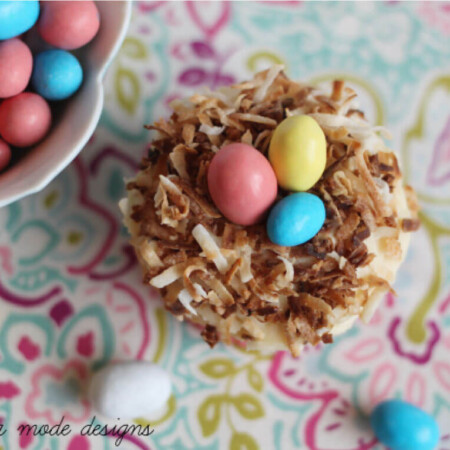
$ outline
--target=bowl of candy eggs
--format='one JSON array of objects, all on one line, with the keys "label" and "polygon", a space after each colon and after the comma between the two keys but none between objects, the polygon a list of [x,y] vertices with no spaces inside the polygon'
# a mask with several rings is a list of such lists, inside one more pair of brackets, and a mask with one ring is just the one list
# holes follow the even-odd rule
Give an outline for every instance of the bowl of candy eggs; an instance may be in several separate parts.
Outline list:
[{"label": "bowl of candy eggs", "polygon": [[103,105],[103,79],[108,66],[124,40],[131,13],[131,1],[104,2],[84,1],[6,1],[0,0],[0,207],[42,189],[76,157],[92,135],[99,120]]}]

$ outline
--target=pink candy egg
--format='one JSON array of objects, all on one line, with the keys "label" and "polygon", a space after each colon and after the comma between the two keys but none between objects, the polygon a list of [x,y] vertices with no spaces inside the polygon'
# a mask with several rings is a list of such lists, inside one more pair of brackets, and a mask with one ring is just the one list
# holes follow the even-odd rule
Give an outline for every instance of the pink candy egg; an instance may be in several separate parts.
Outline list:
[{"label": "pink candy egg", "polygon": [[256,148],[240,143],[234,143],[221,148],[211,161],[208,172],[208,185],[210,194],[216,206],[228,220],[240,225],[252,225],[261,221],[267,211],[275,200],[277,195],[277,180],[274,172],[268,160]]},{"label": "pink candy egg", "polygon": [[33,62],[32,55],[27,45],[19,39],[16,38],[4,41],[0,41],[0,98],[6,98],[14,96],[24,91],[29,81],[31,75]]},{"label": "pink candy egg", "polygon": [[98,31],[100,23],[98,9],[93,1],[46,1],[41,3],[42,10],[38,25],[39,32],[44,40],[48,43],[56,47],[67,50],[72,50],[80,47],[91,41]]},{"label": "pink candy egg", "polygon": [[10,161],[11,157],[11,151],[9,146],[7,143],[0,139],[0,172],[5,168],[6,168]]},{"label": "pink candy egg", "polygon": [[0,104],[0,134],[6,142],[14,146],[21,147],[25,147],[33,145],[40,141],[49,131],[51,124],[51,113],[49,105],[43,98],[36,94],[26,92],[14,97],[7,99]]}]

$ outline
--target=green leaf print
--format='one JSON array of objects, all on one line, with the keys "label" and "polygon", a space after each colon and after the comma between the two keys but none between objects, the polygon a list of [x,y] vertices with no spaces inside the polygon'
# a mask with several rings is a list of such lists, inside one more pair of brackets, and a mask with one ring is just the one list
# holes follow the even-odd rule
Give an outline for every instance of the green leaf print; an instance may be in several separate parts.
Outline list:
[{"label": "green leaf print", "polygon": [[235,368],[234,363],[230,359],[222,358],[212,359],[207,361],[200,365],[200,370],[206,375],[212,378],[218,379],[226,377],[231,375],[235,372]]},{"label": "green leaf print", "polygon": [[203,436],[207,437],[215,433],[219,425],[221,416],[221,406],[224,401],[225,397],[222,395],[214,395],[209,397],[203,402],[199,408],[198,413],[198,417],[202,430]]},{"label": "green leaf print", "polygon": [[148,57],[148,53],[144,43],[136,38],[132,37],[127,37],[124,42],[121,49],[121,56],[123,55],[129,58],[134,59],[145,59]]},{"label": "green leaf print", "polygon": [[263,388],[264,382],[262,377],[260,373],[255,369],[251,366],[250,365],[247,371],[247,379],[250,386],[258,392],[261,392]]},{"label": "green leaf print", "polygon": [[115,88],[119,104],[129,113],[133,114],[137,107],[140,96],[140,85],[137,76],[130,70],[120,67],[119,67],[115,74]]},{"label": "green leaf print", "polygon": [[253,437],[246,433],[235,432],[232,436],[230,443],[230,450],[257,450],[258,446]]},{"label": "green leaf print", "polygon": [[264,416],[264,410],[259,400],[252,395],[247,393],[244,393],[239,395],[232,398],[231,401],[238,411],[244,418],[249,419],[257,419]]}]

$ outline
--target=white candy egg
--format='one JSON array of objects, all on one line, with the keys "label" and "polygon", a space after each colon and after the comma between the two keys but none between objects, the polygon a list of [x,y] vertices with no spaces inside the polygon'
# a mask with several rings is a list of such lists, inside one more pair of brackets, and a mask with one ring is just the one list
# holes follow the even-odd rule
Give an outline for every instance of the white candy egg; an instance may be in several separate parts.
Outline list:
[{"label": "white candy egg", "polygon": [[108,365],[94,374],[89,387],[89,395],[91,403],[96,410],[107,417],[125,419],[144,417],[163,408],[171,394],[171,383],[169,375],[165,370],[153,363],[142,361],[132,361]]}]

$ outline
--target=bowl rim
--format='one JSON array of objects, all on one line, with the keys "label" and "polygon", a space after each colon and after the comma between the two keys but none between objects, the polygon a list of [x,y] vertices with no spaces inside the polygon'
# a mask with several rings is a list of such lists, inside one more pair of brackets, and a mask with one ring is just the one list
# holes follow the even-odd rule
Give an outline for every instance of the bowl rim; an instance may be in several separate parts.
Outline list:
[{"label": "bowl rim", "polygon": [[94,107],[90,122],[76,144],[49,172],[38,179],[27,188],[13,193],[2,198],[0,196],[0,208],[6,206],[32,194],[36,193],[42,190],[70,164],[84,148],[96,129],[103,109],[104,101],[104,91],[103,80],[109,66],[122,45],[127,33],[132,13],[132,0],[122,0],[124,7],[124,15],[116,41],[109,52],[104,62],[93,79],[98,88],[98,97]]}]

